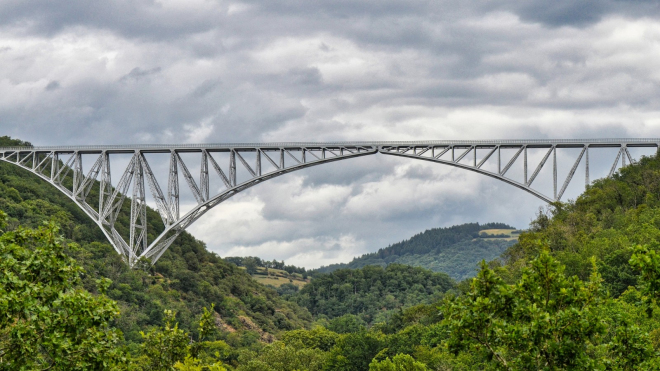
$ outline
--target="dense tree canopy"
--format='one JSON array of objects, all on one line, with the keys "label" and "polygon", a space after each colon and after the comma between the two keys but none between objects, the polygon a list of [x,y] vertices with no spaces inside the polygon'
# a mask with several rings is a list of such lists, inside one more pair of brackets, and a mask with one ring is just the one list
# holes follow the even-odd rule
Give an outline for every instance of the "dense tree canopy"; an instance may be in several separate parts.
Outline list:
[{"label": "dense tree canopy", "polygon": [[377,266],[369,266],[359,269],[345,269],[337,270],[331,273],[316,275],[313,280],[290,299],[307,308],[313,315],[323,315],[331,318],[340,317],[347,314],[355,315],[370,324],[389,311],[422,303],[431,303],[439,300],[446,291],[454,288],[454,283],[447,275],[440,273],[434,273],[424,269],[397,264],[392,264],[384,268]]},{"label": "dense tree canopy", "polygon": [[[123,362],[120,345],[121,333],[109,325],[120,313],[116,303],[103,294],[111,282],[103,279],[96,282],[102,295],[92,295],[79,286],[83,270],[73,259],[67,256],[56,226],[52,223],[36,230],[21,228],[0,234],[0,364],[2,369],[72,370],[113,369]],[[6,228],[6,214],[0,212],[0,229]]]}]

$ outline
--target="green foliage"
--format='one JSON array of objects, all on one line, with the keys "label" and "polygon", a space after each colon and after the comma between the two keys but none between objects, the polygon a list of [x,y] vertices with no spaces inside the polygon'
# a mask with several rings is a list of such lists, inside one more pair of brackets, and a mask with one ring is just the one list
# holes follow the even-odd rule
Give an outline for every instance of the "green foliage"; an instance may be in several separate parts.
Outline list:
[{"label": "green foliage", "polygon": [[277,342],[266,346],[258,352],[246,352],[240,360],[244,364],[236,369],[239,371],[294,371],[299,370],[318,371],[322,370],[326,355],[323,351],[312,348],[300,348],[280,342]]},{"label": "green foliage", "polygon": [[202,365],[202,362],[194,358],[190,357],[186,357],[183,363],[182,362],[178,362],[173,365],[174,369],[180,371],[226,371],[226,367],[223,367],[221,363],[206,365]]},{"label": "green foliage", "polygon": [[377,334],[364,331],[347,334],[340,338],[329,354],[325,365],[324,370],[358,371],[367,370],[371,361],[382,349],[383,342],[381,337]]},{"label": "green foliage", "polygon": [[[385,268],[374,266],[368,266],[357,270],[345,269],[338,270],[331,273],[316,275],[313,280],[290,299],[307,308],[313,315],[324,315],[330,318],[340,317],[347,314],[355,315],[368,324],[373,323],[380,316],[392,312],[397,309],[422,303],[430,303],[438,300],[446,291],[454,288],[454,283],[447,275],[440,273],[434,273],[424,269],[396,264],[391,264]],[[353,330],[334,327],[337,331],[348,332]],[[338,322],[331,322],[331,326],[344,326]],[[346,317],[344,322],[351,321],[356,322],[350,317]]]},{"label": "green foliage", "polygon": [[23,141],[16,139],[12,139],[11,137],[7,136],[4,136],[0,137],[0,147],[4,147],[25,146],[31,146],[33,145],[29,142]]},{"label": "green foliage", "polygon": [[[609,301],[602,309],[602,314],[608,330],[601,347],[604,352],[602,363],[614,370],[657,370],[660,366],[648,332],[648,323],[643,316],[643,308],[636,305],[631,305],[622,300]],[[637,293],[631,292],[627,295],[634,295]]]},{"label": "green foliage", "polygon": [[587,351],[592,338],[605,333],[605,327],[599,315],[599,306],[604,298],[600,286],[600,279],[597,273],[593,274],[590,282],[585,284],[576,277],[566,277],[563,273],[563,267],[544,250],[539,257],[531,262],[531,267],[525,270],[521,279],[516,285],[507,285],[483,262],[481,270],[473,281],[469,292],[464,296],[448,301],[444,308],[451,335],[447,345],[454,351],[473,350],[495,360],[501,369],[562,369],[569,368],[590,369],[595,366]]},{"label": "green foliage", "polygon": [[[3,369],[51,369],[68,370],[113,369],[123,363],[123,355],[119,346],[121,333],[109,325],[119,313],[116,303],[103,294],[110,284],[109,280],[97,280],[100,295],[93,295],[80,287],[80,276],[85,272],[74,260],[65,254],[65,248],[59,236],[57,227],[52,223],[34,230],[23,228],[3,233],[0,237],[0,356]],[[0,211],[0,224],[2,228],[6,227],[6,215]]]},{"label": "green foliage", "polygon": [[660,300],[660,255],[655,249],[651,249],[647,246],[638,245],[635,249],[635,251],[630,260],[630,264],[641,271],[641,287],[642,299],[646,305],[648,315],[651,316],[653,311],[657,307]]},{"label": "green foliage", "polygon": [[441,316],[436,304],[421,304],[408,308],[398,310],[389,317],[386,322],[374,324],[376,325],[374,326],[384,333],[387,334],[395,333],[407,327],[419,324],[419,325],[428,326],[436,323],[441,320]]},{"label": "green foliage", "polygon": [[454,279],[461,280],[475,276],[477,264],[482,260],[494,260],[516,241],[501,240],[497,241],[481,239],[487,235],[480,235],[480,231],[486,229],[514,229],[503,223],[489,223],[481,225],[476,222],[444,228],[438,228],[427,230],[404,241],[392,245],[373,253],[366,254],[356,258],[346,264],[337,264],[319,268],[314,272],[321,273],[328,273],[341,268],[357,269],[370,265],[385,266],[395,263],[421,267],[437,272],[444,272]]},{"label": "green foliage", "polygon": [[163,328],[153,329],[147,333],[140,332],[144,340],[141,346],[141,352],[143,355],[144,365],[148,370],[161,371],[170,370],[176,363],[184,360],[188,354],[188,346],[189,340],[188,335],[182,330],[178,328],[178,323],[175,322],[175,313],[169,310],[165,310],[165,325]]},{"label": "green foliage", "polygon": [[566,266],[567,275],[576,275],[583,280],[588,279],[591,257],[596,257],[602,274],[603,284],[613,296],[617,296],[636,283],[639,273],[630,267],[627,258],[631,256],[633,246],[655,244],[660,243],[660,203],[657,195],[660,194],[660,159],[654,156],[642,158],[639,163],[623,168],[611,178],[597,180],[575,202],[554,204],[547,210],[539,214],[529,231],[520,235],[519,243],[510,248],[505,254],[508,269],[514,279],[520,276],[522,268],[540,253],[540,246],[550,246],[553,256]]},{"label": "green foliage", "polygon": [[211,312],[204,308],[204,312],[199,321],[199,331],[200,337],[194,342],[190,334],[180,329],[176,320],[176,313],[167,309],[164,314],[165,320],[165,326],[153,328],[147,333],[140,332],[144,340],[140,346],[140,355],[132,365],[135,369],[155,371],[176,369],[193,371],[198,370],[209,370],[226,371],[220,358],[226,357],[228,348],[227,344],[221,341],[209,341],[205,338],[217,331],[211,324]]},{"label": "green foliage", "polygon": [[199,335],[200,341],[204,340],[208,337],[216,333],[217,332],[217,328],[214,321],[212,313],[214,312],[214,304],[212,304],[210,311],[203,307],[203,313],[199,323]]},{"label": "green foliage", "polygon": [[247,273],[250,274],[256,274],[258,266],[255,258],[246,258],[243,263],[246,268]]},{"label": "green foliage", "polygon": [[300,348],[319,349],[323,351],[329,351],[336,343],[340,337],[337,333],[320,326],[319,326],[309,330],[299,329],[284,333],[282,337],[282,342],[288,345]]},{"label": "green foliage", "polygon": [[345,314],[345,315],[331,319],[328,324],[328,329],[333,332],[341,334],[358,332],[366,329],[366,324],[361,318],[355,315],[351,314]]},{"label": "green foliage", "polygon": [[447,274],[453,279],[458,281],[474,277],[478,269],[479,262],[482,260],[488,261],[498,259],[503,252],[516,242],[513,240],[495,240],[474,239],[459,242],[446,247],[440,250],[424,254],[406,254],[395,259],[392,263],[402,264],[420,267],[436,272],[442,272]]},{"label": "green foliage", "polygon": [[414,358],[407,354],[397,354],[391,361],[389,357],[382,361],[372,361],[369,366],[369,371],[424,371],[428,370],[425,364],[415,361]]}]

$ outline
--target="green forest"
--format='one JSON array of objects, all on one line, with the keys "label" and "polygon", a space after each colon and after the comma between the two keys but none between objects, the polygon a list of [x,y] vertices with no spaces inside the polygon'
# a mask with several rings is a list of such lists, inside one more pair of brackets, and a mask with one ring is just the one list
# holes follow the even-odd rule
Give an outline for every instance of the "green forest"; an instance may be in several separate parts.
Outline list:
[{"label": "green forest", "polygon": [[325,273],[344,268],[354,269],[372,265],[384,267],[392,263],[396,263],[425,268],[433,271],[446,273],[452,278],[459,281],[475,276],[478,263],[483,259],[488,261],[496,259],[509,247],[515,243],[515,239],[502,239],[507,235],[491,235],[485,234],[481,231],[493,229],[514,230],[516,229],[504,223],[467,223],[450,227],[429,229],[408,239],[370,253],[354,258],[351,262],[343,264],[334,264],[311,271],[311,273]]},{"label": "green forest", "polygon": [[420,268],[397,264],[391,264],[384,268],[379,266],[369,266],[359,269],[340,269],[328,274],[322,274],[315,276],[313,280],[289,299],[308,309],[315,318],[335,318],[350,314],[354,316],[361,322],[368,324],[383,322],[392,315],[392,311],[418,304],[431,304],[441,299],[444,293],[455,288],[455,283],[446,274],[433,272]]},{"label": "green forest", "polygon": [[[574,202],[551,204],[500,257],[483,261],[474,278],[455,281],[445,274],[394,263],[315,274],[304,288],[284,284],[276,289],[259,284],[242,268],[207,251],[203,243],[184,232],[155,265],[143,264],[130,270],[83,212],[51,186],[15,166],[0,162],[0,370],[8,370],[350,370],[660,370],[660,159],[651,156],[624,168],[612,177],[596,181]],[[443,246],[439,244],[418,248],[425,255]],[[21,144],[4,137],[0,145]],[[448,237],[445,247],[461,243]],[[474,240],[474,231],[464,234]]]}]

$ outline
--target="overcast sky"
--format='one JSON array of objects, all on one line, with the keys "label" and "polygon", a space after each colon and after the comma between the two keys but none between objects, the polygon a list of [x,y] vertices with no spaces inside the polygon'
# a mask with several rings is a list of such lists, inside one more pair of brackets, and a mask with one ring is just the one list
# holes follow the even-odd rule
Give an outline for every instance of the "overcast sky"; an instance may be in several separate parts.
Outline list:
[{"label": "overcast sky", "polygon": [[[0,0],[0,134],[27,140],[36,145],[154,143],[205,143],[283,141],[660,137],[660,2],[639,0],[471,1],[309,1],[124,0],[108,1]],[[469,222],[501,221],[524,229],[543,202],[514,187],[474,173],[433,164],[380,155],[315,167],[266,182],[220,205],[190,228],[192,233],[221,255],[254,255],[309,267],[349,261],[353,256],[376,250],[430,228]]]}]

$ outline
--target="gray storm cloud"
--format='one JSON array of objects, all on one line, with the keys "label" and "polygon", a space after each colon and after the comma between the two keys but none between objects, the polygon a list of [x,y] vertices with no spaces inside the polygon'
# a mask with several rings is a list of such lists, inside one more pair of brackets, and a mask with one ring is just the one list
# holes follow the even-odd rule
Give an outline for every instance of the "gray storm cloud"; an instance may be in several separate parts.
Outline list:
[{"label": "gray storm cloud", "polygon": [[[659,137],[660,75],[656,67],[660,54],[659,4],[654,1],[343,1],[66,1],[11,1],[0,2],[0,126],[3,134],[42,144],[186,143],[207,142],[535,138]],[[221,255],[258,255],[312,267],[351,259],[354,255],[375,250],[429,228],[467,222],[501,221],[525,228],[542,202],[521,191],[476,174],[403,159],[373,156],[313,168],[268,182],[225,202],[193,226],[191,231]],[[569,198],[578,195],[580,188],[570,189]]]}]

